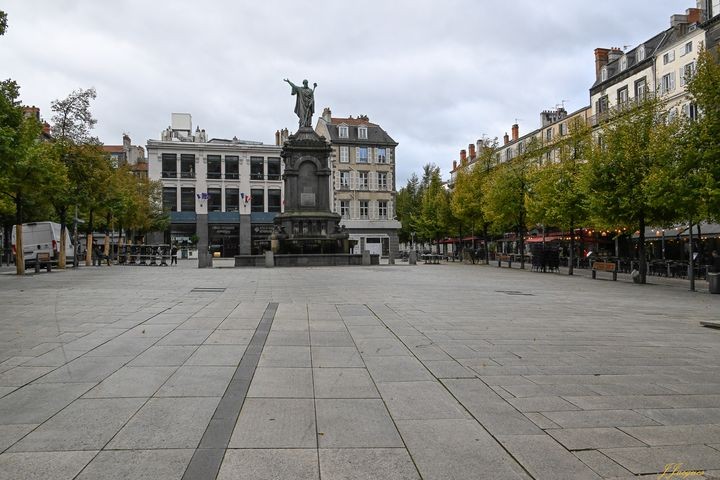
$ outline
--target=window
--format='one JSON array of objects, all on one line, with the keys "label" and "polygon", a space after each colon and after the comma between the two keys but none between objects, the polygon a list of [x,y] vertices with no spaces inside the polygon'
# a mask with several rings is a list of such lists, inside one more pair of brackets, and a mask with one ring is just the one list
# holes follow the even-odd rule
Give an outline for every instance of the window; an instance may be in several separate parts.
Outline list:
[{"label": "window", "polygon": [[663,64],[665,65],[672,62],[675,58],[675,54],[674,50],[668,52],[663,55]]},{"label": "window", "polygon": [[250,176],[251,180],[264,180],[264,157],[251,157],[251,167]]},{"label": "window", "polygon": [[367,133],[367,127],[361,126],[362,127],[358,127],[358,138],[361,139],[366,139],[368,138]]},{"label": "window", "polygon": [[358,150],[358,157],[357,162],[360,163],[368,163],[368,148],[366,147],[359,147]]},{"label": "window", "polygon": [[635,82],[634,91],[635,98],[638,102],[645,98],[647,87],[646,78],[639,79]]},{"label": "window", "polygon": [[239,179],[239,157],[227,155],[225,158],[225,179],[234,180]]},{"label": "window", "polygon": [[173,212],[177,211],[177,189],[174,187],[164,187],[162,196],[163,202],[163,209],[167,211]]},{"label": "window", "polygon": [[235,188],[225,188],[225,212],[239,212],[239,203],[240,199],[239,194],[239,189]]},{"label": "window", "polygon": [[377,173],[378,177],[378,190],[379,190],[383,191],[388,189],[388,174],[385,172],[379,172]]},{"label": "window", "polygon": [[349,147],[345,146],[341,146],[340,149],[340,163],[349,163]]},{"label": "window", "polygon": [[191,154],[181,154],[180,160],[181,168],[181,178],[195,178],[195,156]]},{"label": "window", "polygon": [[172,154],[162,153],[162,178],[177,178],[177,154]]},{"label": "window", "polygon": [[378,215],[380,219],[387,219],[388,217],[388,202],[386,201],[378,201]]},{"label": "window", "polygon": [[627,58],[626,56],[622,56],[620,60],[620,70],[623,71],[627,68]]},{"label": "window", "polygon": [[685,55],[692,52],[693,48],[692,47],[692,42],[687,42],[684,46],[682,55]]},{"label": "window", "polygon": [[601,97],[596,103],[596,113],[599,114],[603,114],[607,112],[608,110],[608,98],[606,94],[605,96]]},{"label": "window", "polygon": [[264,203],[264,189],[251,189],[251,212],[265,212]]},{"label": "window", "polygon": [[517,146],[518,154],[520,155],[523,153],[524,149],[524,144],[521,140],[521,142],[519,142]]},{"label": "window", "polygon": [[358,172],[358,189],[368,190],[368,172]]},{"label": "window", "polygon": [[691,62],[680,69],[680,85],[683,86],[689,81],[691,80],[695,73],[695,62]]},{"label": "window", "polygon": [[221,179],[221,155],[207,155],[207,179]]},{"label": "window", "polygon": [[268,211],[272,212],[281,213],[281,189],[268,189]]},{"label": "window", "polygon": [[636,54],[636,58],[637,64],[645,59],[646,53],[644,45],[642,45],[637,48]]},{"label": "window", "polygon": [[268,158],[268,166],[267,164],[268,171],[268,180],[281,180],[281,162],[280,158],[274,157]]},{"label": "window", "polygon": [[608,71],[606,66],[603,66],[601,69],[601,81],[606,81],[608,78]]},{"label": "window", "polygon": [[696,105],[692,103],[688,103],[688,104],[683,105],[683,112],[689,119],[693,120],[697,120],[698,116],[698,112],[697,105]]},{"label": "window", "polygon": [[628,94],[628,88],[627,86],[622,88],[617,91],[617,103],[619,106],[623,106],[627,103],[629,99]]},{"label": "window", "polygon": [[340,203],[340,215],[344,218],[349,218],[350,216],[350,202],[347,200],[341,200]]},{"label": "window", "polygon": [[552,128],[548,128],[545,133],[546,133],[546,139],[547,141],[551,141],[552,139]]},{"label": "window", "polygon": [[195,212],[195,188],[182,187],[181,190],[181,211],[186,212],[184,211]]},{"label": "window", "polygon": [[360,218],[363,219],[367,219],[369,215],[369,201],[367,200],[360,200],[359,202]]},{"label": "window", "polygon": [[661,93],[664,94],[674,91],[675,87],[675,78],[674,71],[665,75],[661,79]]},{"label": "window", "polygon": [[342,189],[349,189],[350,185],[350,172],[348,171],[340,171],[339,173],[340,187]]},{"label": "window", "polygon": [[559,124],[559,135],[561,135],[562,136],[567,134],[567,127],[566,123],[563,123]]},{"label": "window", "polygon": [[342,138],[348,138],[349,136],[348,131],[348,127],[343,125],[342,125],[340,126],[339,127],[339,137]]},{"label": "window", "polygon": [[208,191],[209,198],[208,201],[208,212],[218,212],[222,211],[222,190],[219,188],[209,188]]},{"label": "window", "polygon": [[380,163],[387,163],[386,156],[386,149],[384,148],[377,148],[377,162]]}]

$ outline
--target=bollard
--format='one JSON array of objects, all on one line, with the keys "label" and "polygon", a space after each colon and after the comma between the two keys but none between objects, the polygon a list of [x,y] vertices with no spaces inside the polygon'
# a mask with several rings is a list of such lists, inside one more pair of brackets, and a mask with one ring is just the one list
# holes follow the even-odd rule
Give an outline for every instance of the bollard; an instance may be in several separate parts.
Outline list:
[{"label": "bollard", "polygon": [[411,251],[410,251],[408,259],[410,265],[416,265],[417,261],[417,257],[416,252],[417,251],[413,250]]},{"label": "bollard", "polygon": [[270,268],[274,267],[274,255],[272,251],[268,250],[269,251],[265,251],[265,266],[266,268]]},{"label": "bollard", "polygon": [[371,253],[367,250],[364,250],[362,253],[362,265],[364,266],[368,265],[367,266],[371,265],[370,254]]},{"label": "bollard", "polygon": [[394,265],[395,263],[395,257],[393,253],[391,253],[389,254],[388,263],[390,265]]}]

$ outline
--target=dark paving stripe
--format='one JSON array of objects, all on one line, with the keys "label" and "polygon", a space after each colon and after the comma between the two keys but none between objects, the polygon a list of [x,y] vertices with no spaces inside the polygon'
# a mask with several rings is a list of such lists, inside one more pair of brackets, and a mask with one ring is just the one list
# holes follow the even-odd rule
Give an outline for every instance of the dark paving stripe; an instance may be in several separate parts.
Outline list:
[{"label": "dark paving stripe", "polygon": [[269,303],[256,330],[223,396],[220,401],[208,426],[183,476],[183,480],[207,480],[216,478],[235,425],[246,396],[276,312],[278,307],[278,303]]}]

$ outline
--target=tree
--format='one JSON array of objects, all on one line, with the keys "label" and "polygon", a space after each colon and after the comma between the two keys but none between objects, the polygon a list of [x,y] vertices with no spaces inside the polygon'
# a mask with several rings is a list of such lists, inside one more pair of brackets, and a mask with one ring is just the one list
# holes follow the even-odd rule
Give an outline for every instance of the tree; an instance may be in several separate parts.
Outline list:
[{"label": "tree", "polygon": [[7,29],[7,15],[5,11],[0,10],[0,36],[4,35]]},{"label": "tree", "polygon": [[[424,168],[423,180],[421,182],[421,193],[420,216],[416,220],[417,232],[421,239],[428,241],[434,240],[439,241],[445,233],[446,229],[449,211],[449,195],[443,184],[440,174],[440,168],[433,164],[426,164]],[[438,252],[439,254],[439,242],[438,245]]]},{"label": "tree", "polygon": [[415,219],[419,217],[420,213],[420,183],[417,175],[413,173],[407,182],[406,186],[400,189],[396,198],[396,211],[397,217],[402,226],[399,235],[399,242],[407,243],[413,239],[412,232],[415,232]]},{"label": "tree", "polygon": [[678,120],[669,120],[663,102],[653,95],[649,95],[636,104],[618,111],[600,129],[598,139],[593,149],[585,178],[590,215],[596,225],[609,228],[629,227],[630,231],[639,230],[640,283],[646,283],[646,264],[645,225],[665,224],[677,218],[678,209],[667,189],[667,176],[671,162],[677,157],[677,138],[679,131]]},{"label": "tree", "polygon": [[557,226],[570,232],[569,267],[568,274],[573,276],[574,264],[575,242],[574,230],[577,225],[585,223],[587,219],[587,197],[582,182],[582,172],[592,141],[591,129],[583,120],[576,119],[569,125],[568,134],[560,139],[551,146],[556,152],[556,161],[535,170],[531,181],[533,194],[528,203],[528,214],[532,222]]},{"label": "tree", "polygon": [[[61,243],[59,265],[63,269],[65,265],[65,245],[68,209],[73,205],[77,207],[78,203],[84,198],[81,185],[87,185],[88,179],[94,177],[88,169],[80,165],[80,157],[88,152],[83,150],[84,145],[99,145],[98,139],[89,135],[96,122],[90,110],[91,101],[96,98],[95,88],[74,90],[67,98],[53,101],[51,105],[53,126],[52,130],[55,144],[55,154],[60,161],[64,163],[70,173],[70,186],[65,190],[57,190],[54,203],[61,225]],[[77,245],[75,245],[75,255],[77,263]]]},{"label": "tree", "polygon": [[22,107],[19,102],[19,86],[13,80],[0,81],[0,192],[12,202],[15,215],[16,233],[16,270],[18,274],[24,274],[24,263],[22,238],[23,208],[29,204],[40,204],[47,200],[45,195],[54,188],[55,184],[63,183],[66,178],[66,170],[48,154],[47,146],[39,140],[42,127],[34,117],[25,115]]}]

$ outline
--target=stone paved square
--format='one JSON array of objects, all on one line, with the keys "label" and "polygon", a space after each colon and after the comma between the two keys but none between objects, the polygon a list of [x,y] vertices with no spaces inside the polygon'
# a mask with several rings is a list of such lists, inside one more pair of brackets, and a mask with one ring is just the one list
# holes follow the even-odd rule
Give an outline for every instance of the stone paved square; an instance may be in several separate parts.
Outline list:
[{"label": "stone paved square", "polygon": [[[630,478],[638,474],[657,479],[667,464],[682,463],[683,470],[706,470],[705,478],[715,478],[720,467],[720,331],[700,327],[699,321],[718,319],[720,296],[688,291],[682,280],[649,285],[592,280],[580,272],[575,277],[459,263],[437,265],[267,269],[198,268],[182,260],[178,268],[121,267],[85,268],[19,277],[0,273],[0,478],[156,479],[181,480],[206,436],[219,460],[219,479],[534,479]],[[222,287],[224,291],[192,290],[197,287]],[[507,295],[508,290],[532,295]]]}]

